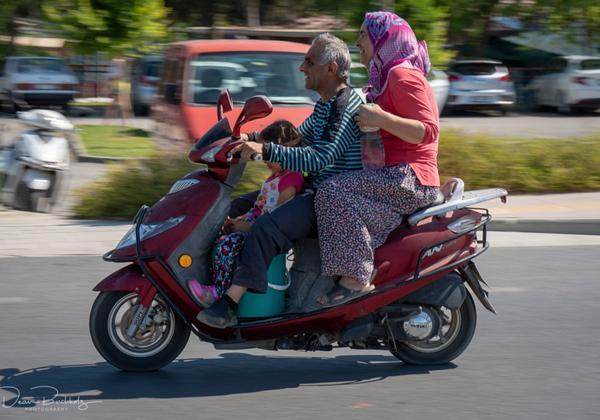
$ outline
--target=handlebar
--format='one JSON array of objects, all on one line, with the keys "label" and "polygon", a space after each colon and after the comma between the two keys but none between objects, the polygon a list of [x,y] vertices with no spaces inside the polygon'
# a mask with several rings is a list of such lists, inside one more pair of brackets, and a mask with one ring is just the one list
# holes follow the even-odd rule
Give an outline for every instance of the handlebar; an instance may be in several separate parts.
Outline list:
[{"label": "handlebar", "polygon": [[[237,159],[241,158],[241,154],[242,153],[239,152],[235,153],[227,153],[226,156],[227,162],[231,162],[233,159],[237,158]],[[251,155],[251,159],[254,161],[262,161],[263,157],[261,153],[255,153]]]}]

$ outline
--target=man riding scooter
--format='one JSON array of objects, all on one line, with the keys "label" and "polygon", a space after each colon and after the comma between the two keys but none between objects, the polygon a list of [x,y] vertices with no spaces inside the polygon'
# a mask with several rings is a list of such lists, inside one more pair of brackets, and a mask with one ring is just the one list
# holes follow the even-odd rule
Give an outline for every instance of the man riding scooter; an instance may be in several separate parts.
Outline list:
[{"label": "man riding scooter", "polygon": [[[263,293],[267,290],[267,269],[275,256],[290,250],[296,240],[316,234],[316,217],[314,209],[314,190],[327,178],[348,171],[362,169],[359,138],[360,131],[354,119],[362,102],[361,98],[347,83],[351,62],[348,48],[342,40],[330,34],[321,34],[315,38],[299,70],[305,74],[305,88],[318,92],[320,96],[313,113],[297,128],[304,137],[305,148],[289,148],[271,143],[256,143],[254,134],[242,136],[247,142],[233,149],[230,153],[241,152],[242,159],[249,160],[258,152],[267,160],[280,163],[284,169],[308,172],[306,183],[308,191],[257,220],[252,227],[246,239],[243,250],[238,260],[231,287],[222,298],[197,315],[199,321],[216,328],[225,328],[237,324],[237,304],[247,290]],[[249,204],[255,200],[248,199]]]}]

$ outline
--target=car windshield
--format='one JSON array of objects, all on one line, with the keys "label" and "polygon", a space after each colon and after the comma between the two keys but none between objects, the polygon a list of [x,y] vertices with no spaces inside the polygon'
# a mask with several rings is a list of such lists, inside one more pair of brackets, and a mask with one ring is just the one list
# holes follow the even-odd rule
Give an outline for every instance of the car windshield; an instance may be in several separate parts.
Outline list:
[{"label": "car windshield", "polygon": [[457,63],[452,67],[451,71],[465,75],[490,75],[496,73],[496,68],[495,64],[491,63]]},{"label": "car windshield", "polygon": [[30,74],[35,73],[65,73],[69,71],[66,66],[62,60],[55,59],[49,58],[28,58],[26,59],[19,59],[18,61],[17,72],[20,73]]},{"label": "car windshield", "polygon": [[600,59],[587,59],[589,60],[585,60],[581,61],[581,69],[584,70],[600,70]]},{"label": "car windshield", "polygon": [[304,54],[292,53],[266,52],[229,52],[227,53],[214,53],[197,55],[191,62],[191,76],[189,82],[190,102],[197,104],[215,104],[220,90],[228,89],[234,103],[243,103],[249,98],[256,95],[266,95],[273,104],[314,104],[318,98],[318,94],[304,88],[304,76],[298,69],[304,58]]}]

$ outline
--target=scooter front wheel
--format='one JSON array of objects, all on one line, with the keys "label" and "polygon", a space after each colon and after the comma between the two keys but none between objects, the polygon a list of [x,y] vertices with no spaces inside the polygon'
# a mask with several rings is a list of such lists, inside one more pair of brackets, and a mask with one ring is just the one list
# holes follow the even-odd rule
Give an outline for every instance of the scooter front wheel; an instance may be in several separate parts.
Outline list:
[{"label": "scooter front wheel", "polygon": [[468,292],[460,308],[454,309],[442,307],[436,308],[440,315],[441,323],[439,334],[426,340],[406,342],[389,340],[389,350],[393,355],[407,364],[418,365],[432,365],[449,363],[463,353],[470,343],[475,331],[477,318],[475,305],[471,296]]},{"label": "scooter front wheel", "polygon": [[157,295],[151,304],[144,323],[132,337],[128,335],[127,331],[138,308],[138,294],[129,292],[113,292],[101,292],[92,306],[89,324],[91,337],[95,347],[104,358],[115,367],[127,371],[150,371],[157,370],[173,361],[184,349],[190,334],[190,328],[180,319],[173,312]]}]

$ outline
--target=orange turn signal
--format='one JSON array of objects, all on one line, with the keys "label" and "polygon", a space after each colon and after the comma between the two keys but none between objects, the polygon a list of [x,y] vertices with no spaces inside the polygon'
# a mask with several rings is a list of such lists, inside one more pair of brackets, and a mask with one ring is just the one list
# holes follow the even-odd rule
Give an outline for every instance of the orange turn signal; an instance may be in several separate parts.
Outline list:
[{"label": "orange turn signal", "polygon": [[180,256],[178,261],[180,266],[184,268],[189,268],[192,264],[192,257],[189,255],[185,254]]}]

